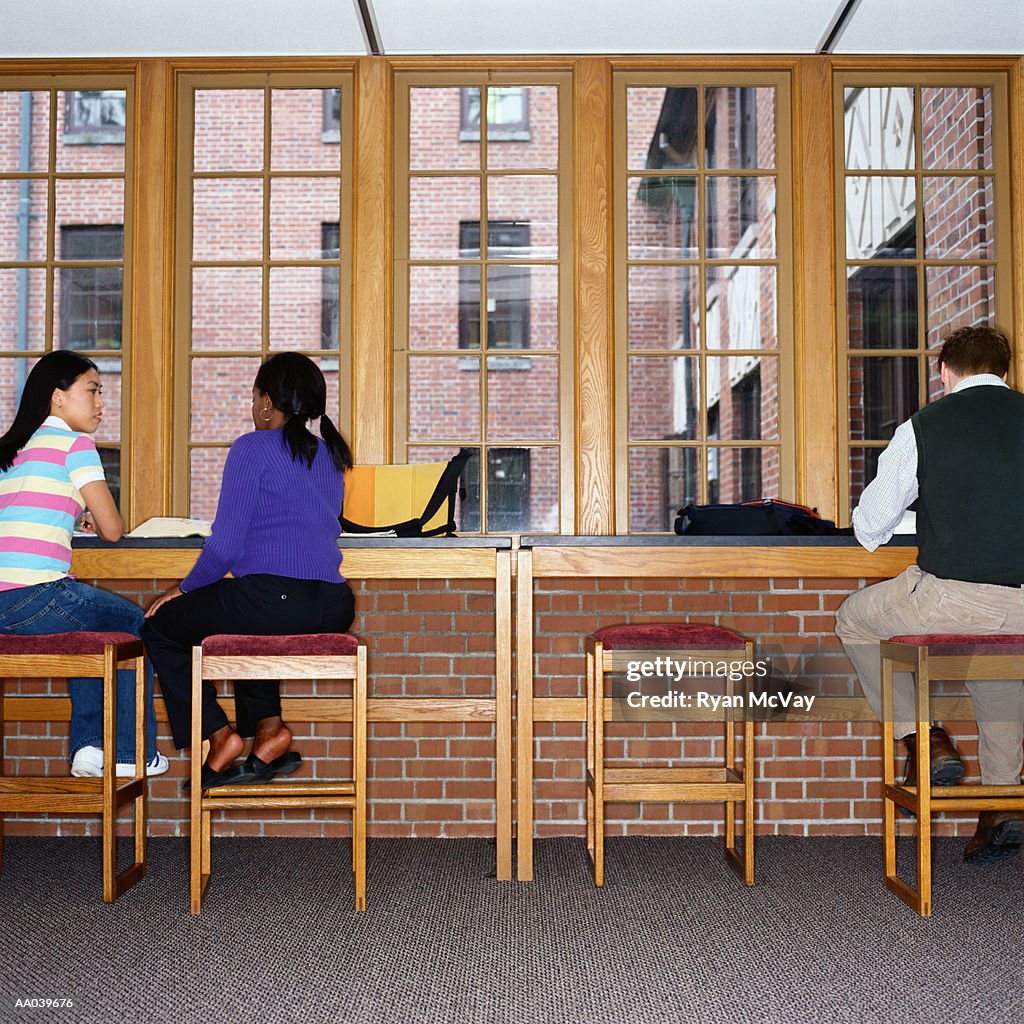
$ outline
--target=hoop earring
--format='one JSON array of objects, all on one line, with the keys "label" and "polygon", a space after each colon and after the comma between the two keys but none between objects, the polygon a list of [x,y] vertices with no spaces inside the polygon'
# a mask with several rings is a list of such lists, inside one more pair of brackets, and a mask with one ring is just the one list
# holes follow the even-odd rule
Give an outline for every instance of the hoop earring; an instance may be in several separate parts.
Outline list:
[{"label": "hoop earring", "polygon": [[261,410],[260,417],[261,421],[266,422],[270,422],[273,417],[273,413],[270,408],[266,408]]}]

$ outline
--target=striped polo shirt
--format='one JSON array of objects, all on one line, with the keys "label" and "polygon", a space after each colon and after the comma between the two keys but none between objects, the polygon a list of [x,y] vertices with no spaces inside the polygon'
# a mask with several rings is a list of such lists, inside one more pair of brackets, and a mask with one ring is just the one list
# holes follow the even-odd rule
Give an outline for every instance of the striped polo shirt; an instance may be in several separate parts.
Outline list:
[{"label": "striped polo shirt", "polygon": [[17,455],[11,468],[0,473],[0,591],[57,580],[68,575],[72,558],[71,539],[76,519],[86,506],[80,489],[88,483],[105,479],[96,445],[88,435],[74,431],[59,417],[50,415],[40,426]]}]

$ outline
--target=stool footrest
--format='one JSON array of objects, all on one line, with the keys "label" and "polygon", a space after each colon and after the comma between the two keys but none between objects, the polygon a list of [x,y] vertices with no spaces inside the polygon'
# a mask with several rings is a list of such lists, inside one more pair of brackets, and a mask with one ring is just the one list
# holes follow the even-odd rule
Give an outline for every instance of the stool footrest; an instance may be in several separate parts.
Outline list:
[{"label": "stool footrest", "polygon": [[609,784],[604,785],[604,798],[606,802],[615,801],[700,802],[743,801],[746,795],[744,783],[645,783]]},{"label": "stool footrest", "polygon": [[313,798],[306,796],[292,796],[284,795],[255,797],[251,795],[245,796],[239,794],[205,798],[203,802],[203,810],[248,809],[254,808],[275,809],[300,808],[330,808],[353,809],[355,805],[355,796],[320,796]]},{"label": "stool footrest", "polygon": [[701,764],[703,765],[665,767],[657,768],[606,766],[604,772],[605,783],[693,783],[697,782],[720,783],[743,782],[742,775],[724,766]]}]

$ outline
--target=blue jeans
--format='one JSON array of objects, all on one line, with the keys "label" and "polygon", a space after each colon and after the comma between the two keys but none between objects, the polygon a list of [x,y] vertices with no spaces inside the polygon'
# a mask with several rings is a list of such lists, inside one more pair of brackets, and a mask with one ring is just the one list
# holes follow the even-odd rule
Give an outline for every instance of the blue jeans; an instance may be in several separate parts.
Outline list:
[{"label": "blue jeans", "polygon": [[[11,635],[35,635],[90,631],[130,633],[139,636],[145,614],[140,607],[121,596],[65,577],[59,580],[0,592],[0,632]],[[70,728],[70,753],[72,757],[82,746],[103,744],[102,683],[99,678],[74,678],[69,680],[72,714]],[[135,672],[130,669],[119,669],[117,675],[117,723],[116,760],[120,763],[135,763]],[[146,760],[151,762],[156,752],[152,666],[147,661]]]}]

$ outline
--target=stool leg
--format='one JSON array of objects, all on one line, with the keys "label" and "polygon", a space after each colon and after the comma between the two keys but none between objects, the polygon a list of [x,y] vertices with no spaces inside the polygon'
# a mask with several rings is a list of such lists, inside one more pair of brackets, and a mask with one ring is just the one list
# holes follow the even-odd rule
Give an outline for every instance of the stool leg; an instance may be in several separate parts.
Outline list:
[{"label": "stool leg", "polygon": [[592,866],[594,858],[594,799],[593,786],[595,761],[594,756],[594,655],[589,638],[586,643],[586,707],[585,730],[586,753],[585,772],[586,807],[586,849]]},{"label": "stool leg", "polygon": [[596,886],[601,887],[604,881],[605,815],[604,794],[604,686],[603,645],[598,644],[595,648],[594,748],[594,880]]},{"label": "stool leg", "polygon": [[101,818],[102,840],[102,876],[103,900],[107,903],[113,902],[117,895],[116,876],[116,734],[116,672],[117,668],[115,648],[108,645],[105,649],[103,688],[103,732],[104,738],[102,814]]},{"label": "stool leg", "polygon": [[[193,665],[191,711],[190,780],[190,910],[193,915],[200,914],[204,889],[203,852],[203,833],[204,823],[208,825],[208,811],[205,823],[202,810],[201,771],[202,742],[201,734],[202,649],[197,647],[193,649]],[[207,863],[205,875],[209,878],[209,867]]]},{"label": "stool leg", "polygon": [[915,673],[917,716],[917,815],[915,821],[917,833],[917,857],[918,911],[922,917],[931,916],[931,782],[930,759],[930,730],[931,720],[929,703],[930,687],[927,663],[927,647],[918,649],[918,665]]},{"label": "stool leg", "polygon": [[146,782],[146,706],[147,700],[145,655],[135,658],[135,675],[136,689],[135,696],[136,718],[135,740],[136,746],[136,776],[143,780],[139,793],[134,802],[134,830],[135,848],[134,855],[135,865],[145,874],[147,857],[146,843],[148,786]]},{"label": "stool leg", "polygon": [[743,729],[744,757],[744,782],[745,786],[744,813],[743,860],[744,866],[743,879],[747,886],[754,886],[754,846],[755,810],[754,789],[756,778],[755,743],[755,724],[749,717],[744,723]]},{"label": "stool leg", "polygon": [[366,786],[367,700],[366,655],[365,648],[360,647],[357,653],[357,674],[353,687],[353,777],[355,794],[352,834],[354,868],[355,908],[358,913],[366,910]]},{"label": "stool leg", "polygon": [[887,882],[898,881],[896,866],[896,853],[895,804],[890,795],[890,787],[895,786],[894,751],[893,701],[893,662],[883,653],[881,657],[882,732],[883,794],[883,822],[884,876]]},{"label": "stool leg", "polygon": [[[736,745],[735,740],[736,722],[734,718],[734,711],[731,707],[725,712],[724,729],[725,757],[724,762],[727,771],[736,773]],[[736,858],[735,801],[725,801],[724,838],[726,854]],[[731,699],[732,695],[732,683],[727,682],[726,696]]]}]

